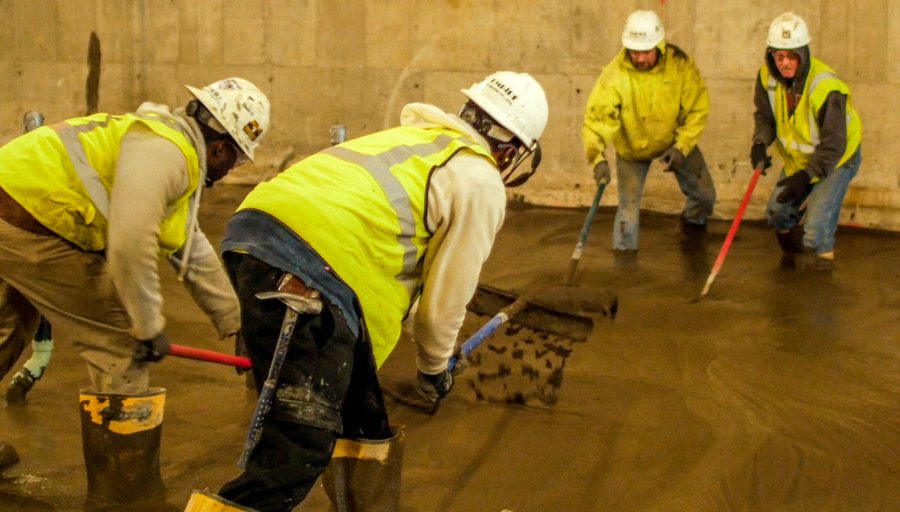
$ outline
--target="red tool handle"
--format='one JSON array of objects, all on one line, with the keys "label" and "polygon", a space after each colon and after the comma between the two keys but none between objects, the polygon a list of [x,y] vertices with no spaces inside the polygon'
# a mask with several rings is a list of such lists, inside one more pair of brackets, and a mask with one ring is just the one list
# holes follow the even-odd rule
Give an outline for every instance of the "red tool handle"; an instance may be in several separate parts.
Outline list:
[{"label": "red tool handle", "polygon": [[171,344],[168,355],[182,358],[191,359],[219,364],[245,369],[250,369],[252,364],[249,358],[243,357],[202,349],[175,344]]},{"label": "red tool handle", "polygon": [[748,187],[744,195],[741,203],[722,247],[713,267],[713,272],[718,273],[722,266],[728,251],[737,231],[752,195],[752,193],[761,174],[762,168],[755,169]]},{"label": "red tool handle", "polygon": [[724,263],[726,256],[739,227],[745,211],[751,198],[754,189],[762,173],[763,168],[759,167],[755,169],[738,210],[733,220],[729,231],[701,293],[695,301],[702,299],[708,292],[714,280]]}]

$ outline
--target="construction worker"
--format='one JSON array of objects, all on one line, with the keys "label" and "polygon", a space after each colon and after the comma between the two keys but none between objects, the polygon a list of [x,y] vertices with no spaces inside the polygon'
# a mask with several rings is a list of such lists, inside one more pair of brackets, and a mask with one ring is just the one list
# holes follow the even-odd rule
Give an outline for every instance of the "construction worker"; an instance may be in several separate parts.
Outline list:
[{"label": "construction worker", "polygon": [[454,380],[447,368],[468,303],[505,214],[505,186],[521,185],[534,171],[539,158],[536,154],[528,171],[519,171],[519,163],[540,150],[538,141],[548,120],[548,103],[541,85],[528,74],[501,70],[462,92],[468,99],[457,116],[420,102],[404,106],[399,126],[338,144],[301,161],[250,192],[230,222],[220,250],[242,305],[242,330],[258,384],[266,381],[280,333],[291,332],[284,303],[261,299],[276,290],[321,309],[320,314],[301,313],[293,331],[277,384],[277,393],[243,473],[215,494],[195,492],[186,511],[247,510],[287,512],[301,501],[324,469],[324,487],[339,511],[363,502],[367,510],[399,510],[400,434],[390,427],[376,371],[392,351],[400,335],[402,321],[419,294],[414,326],[418,388],[424,399],[435,402],[449,394]]},{"label": "construction worker", "polygon": [[861,120],[852,105],[849,88],[828,65],[811,56],[809,27],[801,17],[791,12],[787,12],[774,19],[769,28],[764,64],[759,71],[754,94],[755,124],[750,158],[755,167],[764,169],[771,165],[767,150],[774,140],[784,166],[768,203],[767,216],[769,225],[773,227],[783,253],[782,265],[793,268],[831,269],[834,257],[835,236],[842,203],[849,187],[861,164]]},{"label": "construction worker", "polygon": [[703,156],[697,144],[705,126],[710,107],[707,88],[694,62],[677,46],[666,43],[663,23],[654,11],[637,10],[628,17],[622,36],[623,50],[602,71],[588,99],[582,130],[584,148],[597,185],[610,183],[610,166],[605,153],[610,144],[615,145],[618,188],[618,203],[613,232],[613,249],[617,258],[634,259],[638,248],[640,205],[643,189],[651,161],[658,158],[675,176],[686,200],[680,219],[682,231],[691,239],[700,239],[706,230],[708,216],[712,213],[716,197],[714,185]]},{"label": "construction worker", "polygon": [[[211,319],[222,339],[239,331],[239,304],[217,255],[197,224],[200,192],[252,157],[269,124],[269,101],[257,87],[242,78],[229,78],[200,89],[188,87],[194,98],[183,108],[145,102],[133,113],[118,115],[100,113],[34,129],[0,148],[0,373],[5,375],[35,333],[42,314],[53,326],[63,328],[87,364],[91,385],[81,396],[89,506],[121,503],[163,490],[158,461],[159,435],[164,394],[148,387],[148,363],[162,360],[168,349],[157,265],[159,254],[168,255],[200,307]],[[147,471],[147,475],[132,479],[134,471]],[[131,484],[117,488],[116,480]],[[121,449],[130,455],[120,458]]]}]

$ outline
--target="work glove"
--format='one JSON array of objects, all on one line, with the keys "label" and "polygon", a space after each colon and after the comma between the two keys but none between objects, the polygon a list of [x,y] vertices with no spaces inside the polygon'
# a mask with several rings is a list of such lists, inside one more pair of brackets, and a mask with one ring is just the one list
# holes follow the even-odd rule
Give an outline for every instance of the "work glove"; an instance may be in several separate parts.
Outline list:
[{"label": "work glove", "polygon": [[132,357],[135,361],[144,362],[159,362],[169,353],[170,347],[170,343],[163,332],[154,338],[147,340],[139,340],[138,344]]},{"label": "work glove", "polygon": [[[234,336],[234,355],[240,357],[249,357],[247,347],[242,337],[241,331],[237,331]],[[235,367],[235,370],[238,375],[244,374],[248,369],[245,368]]]},{"label": "work glove", "polygon": [[609,165],[607,161],[601,161],[594,166],[593,171],[593,175],[596,183],[598,187],[602,185],[608,185],[611,179],[611,174]]},{"label": "work glove", "polygon": [[421,397],[430,404],[435,404],[441,399],[448,395],[453,385],[453,377],[448,369],[434,375],[425,374],[420,371],[417,371],[418,390]]},{"label": "work glove", "polygon": [[753,165],[754,169],[759,168],[762,170],[762,174],[765,175],[768,168],[771,167],[771,158],[768,156],[765,144],[757,142],[752,145],[750,156],[752,165]]},{"label": "work glove", "polygon": [[793,202],[804,197],[812,187],[812,184],[810,183],[811,177],[806,170],[801,170],[777,182],[777,185],[783,188],[775,200],[780,203],[786,203]]},{"label": "work glove", "polygon": [[672,146],[663,153],[660,158],[661,162],[666,165],[666,172],[677,172],[684,166],[685,157],[683,153],[674,146]]}]

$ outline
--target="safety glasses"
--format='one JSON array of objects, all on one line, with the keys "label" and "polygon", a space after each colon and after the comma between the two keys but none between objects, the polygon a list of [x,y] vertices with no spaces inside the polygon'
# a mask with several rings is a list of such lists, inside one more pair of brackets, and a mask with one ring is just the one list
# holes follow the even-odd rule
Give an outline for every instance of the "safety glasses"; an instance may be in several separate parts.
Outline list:
[{"label": "safety glasses", "polygon": [[[522,185],[529,180],[536,171],[541,162],[542,156],[541,146],[536,141],[534,150],[528,150],[521,146],[517,148],[516,155],[507,163],[509,170],[500,173],[504,184],[507,188],[514,188]],[[523,171],[516,174],[516,170],[530,157],[531,161],[527,171]]]},{"label": "safety glasses", "polygon": [[238,144],[229,138],[227,141],[229,145],[235,153],[235,158],[234,162],[233,167],[238,167],[243,165],[247,163],[249,159],[245,152],[237,145]]}]

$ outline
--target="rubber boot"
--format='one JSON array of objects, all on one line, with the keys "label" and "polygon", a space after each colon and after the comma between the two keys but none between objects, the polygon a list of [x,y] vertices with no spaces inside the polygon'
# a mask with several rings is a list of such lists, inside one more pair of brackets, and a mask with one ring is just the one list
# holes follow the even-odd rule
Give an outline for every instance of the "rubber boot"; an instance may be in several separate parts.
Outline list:
[{"label": "rubber boot", "polygon": [[19,457],[14,447],[10,444],[4,442],[0,442],[0,474],[7,469],[13,466],[19,462]]},{"label": "rubber boot", "polygon": [[802,225],[798,225],[786,232],[776,232],[776,237],[782,250],[781,266],[785,268],[797,269],[804,252],[803,242],[804,230]]},{"label": "rubber boot", "polygon": [[704,237],[707,233],[707,224],[699,224],[688,221],[684,216],[680,216],[679,223],[680,229],[683,235],[688,239],[699,239]]},{"label": "rubber boot", "polygon": [[632,269],[638,267],[637,250],[623,249],[613,249],[613,261],[614,267],[624,269]]},{"label": "rubber boot", "polygon": [[186,507],[183,512],[255,512],[254,509],[249,508],[236,504],[208,491],[202,491],[194,490]]},{"label": "rubber boot", "polygon": [[139,395],[107,394],[81,390],[80,397],[83,448],[87,478],[87,496],[83,510],[96,511],[144,510],[152,503],[164,501],[165,487],[161,479],[159,459],[165,395],[165,388],[150,388],[147,392]]},{"label": "rubber boot", "polygon": [[325,491],[331,501],[330,512],[395,512],[399,511],[403,451],[402,446],[403,432],[396,428],[393,438],[382,440],[338,439],[331,462],[322,475],[321,480]]}]

